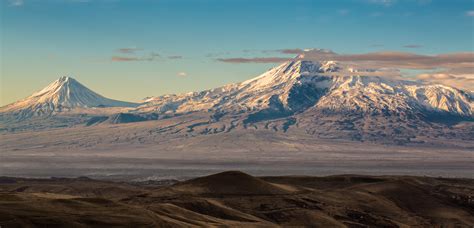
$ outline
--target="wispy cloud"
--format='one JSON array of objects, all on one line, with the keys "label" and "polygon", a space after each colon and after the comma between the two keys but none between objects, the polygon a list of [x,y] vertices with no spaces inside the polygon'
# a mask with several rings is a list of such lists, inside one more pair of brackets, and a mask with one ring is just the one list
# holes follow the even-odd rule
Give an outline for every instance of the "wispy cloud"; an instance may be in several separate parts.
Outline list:
[{"label": "wispy cloud", "polygon": [[258,57],[254,58],[221,58],[215,59],[218,61],[228,63],[277,63],[286,61],[290,59],[291,58],[273,57]]},{"label": "wispy cloud", "polygon": [[17,7],[22,6],[24,5],[24,1],[22,0],[8,0],[8,1],[10,5],[11,6],[15,6]]},{"label": "wispy cloud", "polygon": [[435,73],[425,73],[417,75],[416,78],[420,80],[437,83],[455,87],[472,91],[474,91],[474,73],[468,74],[454,74],[447,72],[437,72]]},{"label": "wispy cloud", "polygon": [[[260,52],[268,54],[269,53],[291,54],[292,55],[299,54],[309,51],[313,51],[320,50],[324,52],[324,51],[328,51],[330,50],[320,49],[310,49],[292,48],[287,48],[289,49],[284,49],[268,50],[264,50]],[[248,53],[248,51],[243,51],[246,52]]]},{"label": "wispy cloud", "polygon": [[294,49],[284,49],[276,50],[279,52],[283,54],[299,54],[303,52],[304,52],[304,50],[296,48]]},{"label": "wispy cloud", "polygon": [[148,59],[146,59],[137,57],[133,57],[117,56],[112,56],[111,59],[111,61],[116,62],[123,62],[140,61],[144,61]]},{"label": "wispy cloud", "polygon": [[473,17],[474,17],[474,10],[471,10],[466,12],[466,16]]},{"label": "wispy cloud", "polygon": [[179,77],[185,77],[189,75],[185,72],[178,72],[177,75]]},{"label": "wispy cloud", "polygon": [[[87,3],[95,1],[107,2],[111,2],[114,0],[50,0],[50,2],[61,3]],[[4,1],[8,1],[11,6],[21,6],[25,5],[25,0],[6,0]],[[46,0],[42,0],[44,1]],[[29,0],[28,2],[30,2]]]},{"label": "wispy cloud", "polygon": [[[425,55],[407,52],[388,51],[357,54],[338,54],[330,50],[322,49],[310,49],[306,50],[298,49],[278,49],[276,53],[300,54],[296,57],[303,60],[316,61],[337,61],[341,64],[358,71],[343,71],[336,73],[347,75],[361,74],[369,76],[398,77],[402,76],[401,70],[405,69],[412,70],[417,70],[436,71],[436,73],[426,73],[418,75],[416,78],[421,80],[439,83],[465,89],[474,90],[474,52],[466,52],[448,53],[436,55]],[[227,58],[220,58],[215,60],[222,62],[236,64],[253,63],[280,63],[291,59],[278,56],[272,57],[257,57],[245,58],[241,57]]]},{"label": "wispy cloud", "polygon": [[409,48],[419,48],[423,47],[423,45],[413,44],[407,44],[409,45],[405,45],[402,47]]},{"label": "wispy cloud", "polygon": [[132,47],[129,48],[119,48],[115,50],[121,54],[119,55],[114,55],[111,57],[111,61],[114,62],[127,62],[148,61],[153,61],[158,59],[162,56],[158,53],[152,51],[147,54],[143,52],[146,51],[142,48]]},{"label": "wispy cloud", "polygon": [[[295,49],[281,49],[284,50],[292,50],[290,51],[281,51],[294,54],[304,54],[301,58],[314,61],[326,61],[331,60],[345,62],[363,62],[379,67],[393,67],[411,69],[426,69],[443,68],[466,67],[474,67],[474,52],[465,52],[451,53],[436,55],[424,55],[406,52],[389,51],[360,54],[338,54],[326,49],[311,49],[307,50]],[[220,58],[216,61],[231,63],[277,63],[290,59],[276,56],[274,57],[261,57],[245,58],[241,57],[227,58]]]},{"label": "wispy cloud", "polygon": [[116,50],[119,52],[125,54],[134,54],[139,51],[143,51],[143,49],[142,48],[132,47],[130,48],[120,48]]},{"label": "wispy cloud", "polygon": [[270,50],[266,50],[260,51],[263,53],[273,53],[290,54],[298,54],[304,52],[304,50],[299,48],[294,48],[290,49],[282,49]]},{"label": "wispy cloud", "polygon": [[469,67],[474,66],[474,52],[467,52],[451,53],[436,55],[423,55],[405,52],[391,52],[387,51],[385,52],[377,52],[362,54],[336,54],[330,55],[326,54],[322,55],[319,53],[313,53],[311,52],[305,55],[305,58],[313,60],[332,60],[348,62],[366,62],[366,64],[371,64],[377,67],[393,67],[411,69],[427,69],[442,68],[465,67]]},{"label": "wispy cloud", "polygon": [[151,61],[155,60],[160,57],[160,55],[152,52],[153,53],[151,53],[147,55],[136,57],[138,56],[112,56],[111,59],[112,62],[127,62],[146,61]]},{"label": "wispy cloud", "polygon": [[[246,58],[242,57],[224,58],[220,58],[216,59],[217,61],[229,63],[278,63],[286,61],[291,59],[293,58],[276,56],[274,57],[258,57]],[[330,56],[337,54],[330,50],[324,49],[304,49],[294,48],[292,49],[286,49],[268,50],[261,51],[264,53],[272,53],[287,54],[296,55],[310,53],[318,53],[322,56],[323,55],[332,55]]]},{"label": "wispy cloud", "polygon": [[179,55],[174,55],[172,56],[168,56],[168,59],[181,59],[184,57]]},{"label": "wispy cloud", "polygon": [[370,45],[370,47],[382,47],[385,45],[379,44],[374,44]]}]

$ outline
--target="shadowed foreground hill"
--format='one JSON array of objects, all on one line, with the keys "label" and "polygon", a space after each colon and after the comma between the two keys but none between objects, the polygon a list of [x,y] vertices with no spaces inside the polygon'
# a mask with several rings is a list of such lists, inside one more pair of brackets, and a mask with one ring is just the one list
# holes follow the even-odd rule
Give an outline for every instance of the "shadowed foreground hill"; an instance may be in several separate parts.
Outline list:
[{"label": "shadowed foreground hill", "polygon": [[367,176],[345,175],[322,177],[298,176],[272,177],[255,177],[236,171],[232,171],[199,178],[171,185],[164,185],[160,182],[132,183],[123,183],[92,180],[88,178],[66,179],[61,178],[45,179],[0,178],[0,226],[5,227],[96,227],[112,226],[151,227],[227,226],[264,227],[279,225],[288,226],[357,227],[394,227],[415,226],[472,227],[474,223],[474,179],[455,179],[401,176]]},{"label": "shadowed foreground hill", "polygon": [[181,183],[176,184],[172,189],[180,192],[184,194],[184,193],[196,195],[227,195],[231,194],[238,195],[268,195],[289,194],[291,191],[286,190],[280,186],[270,183],[244,173],[236,171],[228,171],[230,172],[220,173],[204,177],[198,178]]}]

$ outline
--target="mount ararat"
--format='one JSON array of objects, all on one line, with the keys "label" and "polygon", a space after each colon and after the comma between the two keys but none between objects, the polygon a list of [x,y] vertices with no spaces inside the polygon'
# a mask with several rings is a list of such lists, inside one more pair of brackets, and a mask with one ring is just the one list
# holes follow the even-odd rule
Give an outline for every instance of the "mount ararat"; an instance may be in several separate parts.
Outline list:
[{"label": "mount ararat", "polygon": [[[0,108],[1,129],[5,133],[19,131],[71,127],[92,127],[100,125],[134,123],[148,121],[151,132],[184,136],[221,134],[248,129],[276,132],[306,134],[318,138],[346,139],[360,141],[374,141],[398,143],[421,142],[443,139],[470,140],[474,139],[474,93],[438,84],[430,84],[420,81],[401,80],[378,76],[365,76],[363,71],[357,71],[345,64],[333,61],[310,61],[299,56],[272,69],[253,79],[208,90],[175,95],[166,95],[147,98],[140,104],[109,99],[97,94],[70,77],[61,77],[42,90],[22,100]],[[154,129],[161,120],[170,124],[165,128]]]}]

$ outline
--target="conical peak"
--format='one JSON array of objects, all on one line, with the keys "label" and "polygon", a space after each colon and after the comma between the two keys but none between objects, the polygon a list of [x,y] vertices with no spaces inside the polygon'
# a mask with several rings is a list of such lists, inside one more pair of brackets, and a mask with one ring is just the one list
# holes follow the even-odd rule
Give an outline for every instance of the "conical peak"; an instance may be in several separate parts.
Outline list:
[{"label": "conical peak", "polygon": [[75,79],[69,76],[62,76],[56,81],[63,83],[69,82],[72,81],[76,81]]},{"label": "conical peak", "polygon": [[251,85],[247,88],[261,90],[259,89],[272,87],[273,88],[280,87],[286,85],[291,85],[297,82],[301,77],[310,76],[324,75],[324,73],[336,72],[340,70],[341,68],[337,62],[333,61],[316,61],[304,60],[296,58],[286,62],[270,70],[255,78],[243,82],[240,84],[244,86]]},{"label": "conical peak", "polygon": [[61,76],[60,78],[53,82],[42,90],[41,92],[56,92],[64,90],[67,90],[71,92],[74,90],[83,89],[87,89],[87,88],[77,81],[71,77],[67,76]]},{"label": "conical peak", "polygon": [[62,76],[58,79],[61,81],[66,81],[70,79],[70,77],[68,76]]},{"label": "conical peak", "polygon": [[12,112],[17,111],[21,111],[19,118],[26,118],[34,116],[49,115],[58,112],[69,110],[76,108],[110,107],[134,107],[138,105],[134,103],[125,102],[109,99],[102,96],[89,89],[71,77],[66,76],[62,76],[45,87],[41,90],[24,99],[7,106],[4,110],[0,109],[0,111],[7,111]]},{"label": "conical peak", "polygon": [[90,90],[72,78],[67,76],[63,76],[51,83],[47,86],[41,90],[37,92],[32,95],[34,97],[43,97],[44,99],[48,99],[52,97],[59,98],[57,99],[62,99],[63,97],[67,97],[74,93],[94,93],[94,92]]}]

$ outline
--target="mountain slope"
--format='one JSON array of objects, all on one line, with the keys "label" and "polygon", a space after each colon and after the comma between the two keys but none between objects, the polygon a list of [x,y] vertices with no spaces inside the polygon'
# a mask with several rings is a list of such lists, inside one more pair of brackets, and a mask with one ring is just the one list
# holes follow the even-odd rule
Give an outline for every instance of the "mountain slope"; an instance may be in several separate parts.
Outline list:
[{"label": "mountain slope", "polygon": [[166,113],[182,113],[207,110],[223,110],[227,112],[236,112],[262,110],[269,108],[275,108],[281,103],[286,107],[295,111],[298,107],[292,107],[293,104],[289,97],[290,93],[296,93],[295,89],[302,89],[301,94],[309,99],[315,94],[308,94],[312,91],[303,91],[307,88],[298,88],[299,84],[303,87],[307,85],[312,85],[310,89],[324,91],[329,85],[330,77],[324,77],[316,78],[304,77],[308,74],[314,75],[320,73],[330,72],[335,69],[334,62],[330,61],[319,63],[314,63],[306,61],[292,61],[283,64],[253,79],[238,83],[200,92],[196,92],[177,95],[168,95],[157,97],[148,98],[143,105],[136,110],[139,112],[148,112],[152,111]]},{"label": "mountain slope", "polygon": [[133,107],[137,105],[135,103],[119,101],[106,98],[92,91],[71,77],[61,77],[41,90],[24,99],[4,107],[0,108],[0,113],[9,113],[14,115],[19,119],[23,119],[35,116],[46,116],[78,108],[111,107]]},{"label": "mountain slope", "polygon": [[[323,61],[317,62],[306,60],[303,55],[278,66],[253,79],[208,90],[175,95],[174,94],[148,98],[140,106],[125,109],[119,108],[107,113],[94,107],[101,106],[134,106],[134,104],[107,99],[91,91],[70,78],[62,78],[41,91],[17,103],[1,108],[0,117],[0,130],[13,131],[36,128],[65,127],[79,125],[90,127],[101,125],[126,123],[140,125],[134,122],[161,121],[160,123],[150,124],[147,137],[154,137],[152,132],[162,135],[182,136],[197,135],[209,135],[249,129],[259,130],[278,131],[291,135],[312,135],[317,138],[348,139],[362,141],[419,142],[443,140],[474,140],[474,93],[442,85],[377,76],[371,76],[378,71],[371,69],[359,70],[346,64],[333,61]],[[23,122],[11,126],[1,113],[12,113],[21,119],[33,116],[49,116],[48,120],[57,123],[53,126],[50,122]],[[73,109],[75,115],[55,115]]]},{"label": "mountain slope", "polygon": [[334,61],[313,62],[298,58],[272,69],[256,78],[240,83],[227,85],[219,88],[199,92],[176,95],[169,95],[150,98],[136,110],[140,112],[175,113],[185,113],[199,111],[216,111],[230,113],[268,111],[293,114],[304,111],[312,107],[320,110],[370,112],[381,112],[388,111],[392,112],[433,113],[465,117],[473,117],[474,109],[474,97],[472,93],[441,85],[427,84],[420,82],[388,79],[384,77],[357,75],[347,75],[350,69]]},{"label": "mountain slope", "polygon": [[[358,71],[342,63],[331,61],[314,62],[306,60],[301,56],[276,67],[253,79],[205,91],[176,95],[168,95],[149,98],[133,112],[143,115],[152,114],[159,116],[189,116],[190,122],[179,122],[166,132],[186,132],[186,134],[214,134],[249,128],[260,130],[281,131],[290,134],[309,134],[319,138],[348,139],[360,141],[415,142],[423,142],[427,137],[433,139],[441,137],[447,139],[474,140],[474,95],[470,92],[438,84],[430,84],[420,81],[403,80],[379,76],[365,76],[366,72],[373,73],[377,71],[369,69]],[[208,119],[202,118],[207,115]]]}]

